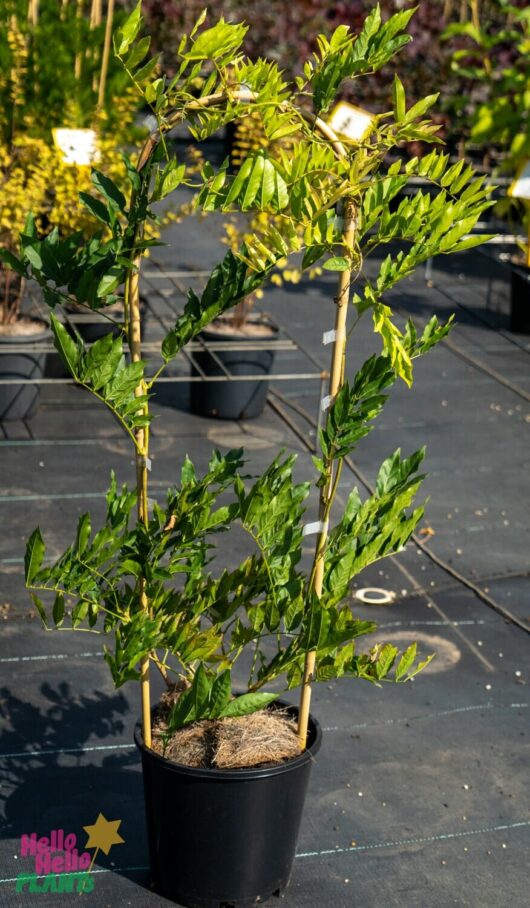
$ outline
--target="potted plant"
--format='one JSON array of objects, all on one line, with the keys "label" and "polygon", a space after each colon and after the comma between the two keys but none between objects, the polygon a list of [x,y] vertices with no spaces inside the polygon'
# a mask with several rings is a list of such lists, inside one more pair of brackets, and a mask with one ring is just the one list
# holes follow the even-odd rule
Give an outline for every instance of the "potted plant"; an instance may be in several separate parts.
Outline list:
[{"label": "potted plant", "polygon": [[[271,373],[275,357],[274,342],[278,335],[278,328],[264,312],[255,310],[255,303],[264,296],[263,288],[259,287],[202,330],[197,339],[205,344],[205,349],[194,354],[192,365],[192,376],[203,380],[191,382],[190,405],[192,412],[200,415],[234,420],[255,418],[261,415],[265,406],[269,385],[268,377]],[[242,170],[245,159],[261,150],[266,151],[268,158],[278,161],[280,152],[289,151],[293,146],[292,134],[272,141],[266,134],[259,113],[252,109],[234,124],[234,137],[229,169]],[[237,255],[247,242],[267,241],[271,227],[281,228],[281,214],[258,210],[243,201],[241,211],[231,213],[223,225],[225,231],[221,241]],[[299,280],[300,269],[288,268],[288,260],[284,258],[277,261],[277,267],[267,280],[281,286],[284,279]],[[234,381],[218,380],[228,374],[234,376],[248,376],[248,378]],[[196,151],[195,157],[205,164],[200,151]],[[201,218],[206,214],[198,205]],[[317,273],[317,268],[311,270],[311,277]]]},{"label": "potted plant", "polygon": [[514,181],[495,207],[494,212],[509,221],[513,231],[522,231],[525,238],[510,257],[511,296],[510,301],[510,326],[512,331],[530,333],[528,294],[530,283],[530,190],[517,179],[530,160],[529,102],[528,89],[530,70],[528,50],[530,39],[530,21],[528,10],[500,2],[488,7],[485,15],[481,16],[479,4],[471,4],[472,20],[462,24],[452,24],[445,31],[444,38],[459,42],[452,54],[453,69],[459,79],[460,90],[452,104],[460,118],[468,150],[481,152],[486,166],[506,182]]},{"label": "potted plant", "polygon": [[46,187],[41,178],[40,162],[31,145],[19,144],[16,149],[0,148],[0,278],[0,420],[22,419],[30,415],[38,397],[39,385],[33,381],[43,377],[46,355],[39,348],[43,341],[52,339],[48,324],[32,312],[22,311],[25,282],[24,271],[13,254],[16,249],[19,235],[24,225],[26,204],[38,210],[43,207]]},{"label": "potted plant", "polygon": [[[2,246],[10,248],[16,245],[27,211],[34,211],[36,228],[42,236],[56,227],[62,237],[74,230],[82,230],[88,240],[101,226],[100,212],[92,210],[78,195],[80,190],[88,193],[92,187],[90,166],[97,163],[98,169],[123,188],[126,178],[126,168],[120,151],[145,134],[146,130],[134,122],[139,103],[138,94],[117,60],[109,54],[114,4],[109,2],[104,20],[101,14],[101,3],[93,3],[90,16],[84,14],[80,4],[62,4],[57,0],[18,0],[13,4],[3,5],[0,11],[0,135],[2,142],[0,197],[2,213]],[[67,318],[89,342],[105,334],[110,322],[85,306],[73,306]],[[117,304],[112,314],[118,331],[122,311]],[[36,394],[39,387],[35,385],[23,394]],[[123,22],[125,14],[121,9],[115,17]],[[17,319],[11,316],[11,324],[18,324]]]},{"label": "potted plant", "polygon": [[[125,276],[128,363],[122,338],[109,335],[87,349],[79,337],[73,339],[51,312],[55,344],[76,381],[103,401],[121,423],[136,452],[137,484],[134,490],[110,480],[105,524],[94,533],[88,513],[79,519],[75,540],[58,560],[48,565],[39,527],[31,534],[26,551],[26,582],[43,621],[91,628],[113,638],[105,655],[116,686],[137,678],[141,684],[142,718],[134,735],[142,756],[153,882],[163,894],[186,906],[250,905],[284,889],[288,883],[310,766],[320,742],[319,726],[309,715],[311,683],[349,675],[376,683],[408,680],[431,659],[417,663],[414,643],[401,654],[390,644],[356,649],[356,639],[375,631],[375,624],[354,618],[348,600],[350,580],[368,564],[402,549],[424,511],[412,504],[421,482],[422,449],[406,457],[396,450],[380,467],[375,493],[363,502],[354,489],[342,513],[335,500],[343,459],[371,429],[397,379],[412,385],[412,364],[451,330],[434,318],[420,335],[411,322],[401,331],[382,296],[430,255],[460,251],[481,241],[466,235],[489,202],[481,181],[436,151],[421,161],[385,165],[385,151],[414,138],[435,141],[435,129],[423,115],[436,98],[427,98],[408,109],[401,81],[394,77],[392,110],[376,120],[369,140],[348,146],[330,131],[323,118],[344,79],[362,77],[388,62],[407,41],[408,9],[383,22],[376,6],[357,36],[340,27],[329,40],[323,39],[294,88],[286,85],[276,64],[248,61],[240,51],[246,27],[222,21],[201,31],[201,21],[179,45],[179,76],[168,85],[160,77],[143,85],[146,98],[154,104],[159,123],[130,171],[131,193],[125,201],[110,184],[99,183],[100,201],[112,219],[112,239],[89,250],[73,238],[54,242],[23,236],[16,266],[39,282],[51,308],[81,296],[104,308]],[[181,348],[215,318],[261,286],[279,259],[302,251],[304,269],[319,261],[339,275],[333,315],[331,378],[313,483],[294,481],[292,456],[279,455],[260,477],[243,475],[243,451],[214,452],[206,472],[199,476],[188,457],[183,457],[180,479],[168,492],[164,506],[149,501],[149,397],[156,379]],[[187,175],[163,138],[175,123],[187,120],[199,140],[242,114],[248,102],[261,112],[266,130],[297,134],[296,152],[277,163],[259,151],[235,174],[204,167],[199,205],[231,212],[251,197],[255,209],[282,214],[281,229],[271,228],[268,245],[251,238],[237,256],[229,249],[200,294],[190,290],[186,307],[161,344],[162,365],[153,374],[141,356],[139,283],[151,202],[170,193]],[[347,343],[358,319],[370,315],[382,345],[348,381],[346,377]],[[115,50],[134,77],[148,45],[140,38],[141,14],[138,6],[116,37]],[[248,556],[230,570],[214,556],[216,540],[237,525],[249,538]],[[384,257],[376,280],[365,282],[350,300],[350,279],[370,250],[398,241],[403,247]],[[391,211],[390,202],[418,170],[442,190],[433,196],[420,191]],[[153,666],[168,683],[162,702],[151,709],[149,675]],[[190,89],[204,60],[215,60],[214,74],[198,98]],[[300,688],[300,707],[276,708],[283,691]],[[302,539],[315,534],[315,554],[307,571],[303,563]],[[318,512],[307,506],[312,485],[319,496]],[[240,667],[249,666],[248,684],[242,685]],[[227,67],[239,77],[227,81]],[[274,734],[262,730],[271,721]]]}]

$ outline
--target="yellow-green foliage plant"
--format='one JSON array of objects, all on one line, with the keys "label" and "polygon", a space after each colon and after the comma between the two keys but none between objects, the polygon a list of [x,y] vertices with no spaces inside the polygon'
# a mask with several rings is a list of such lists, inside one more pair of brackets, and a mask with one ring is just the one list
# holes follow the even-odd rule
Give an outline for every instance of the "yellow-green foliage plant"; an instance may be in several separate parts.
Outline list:
[{"label": "yellow-green foliage plant", "polygon": [[[3,144],[11,141],[17,133],[23,133],[49,141],[54,127],[95,128],[98,133],[130,137],[131,124],[138,105],[138,96],[115,58],[111,56],[105,73],[104,54],[107,24],[112,25],[112,17],[108,23],[101,0],[93,0],[87,5],[59,0],[4,0],[0,6],[0,134]],[[117,25],[123,18],[123,11],[116,12]]]},{"label": "yellow-green foliage plant", "polygon": [[[102,68],[107,20],[99,14],[101,3],[92,3],[92,15],[83,15],[79,4],[47,0],[6,0],[0,7],[0,243],[4,249],[14,252],[29,212],[34,212],[36,229],[41,237],[56,229],[61,237],[80,230],[87,239],[100,229],[101,224],[78,196],[79,191],[89,192],[92,187],[90,166],[68,162],[53,140],[53,128],[91,128],[95,131],[97,167],[124,188],[127,173],[121,152],[145,132],[134,123],[139,104],[138,94],[117,60],[113,58],[102,81]],[[12,323],[17,320],[23,287],[19,279],[0,266],[0,324]]]},{"label": "yellow-green foliage plant", "polygon": [[[263,150],[270,157],[277,159],[281,152],[290,153],[294,147],[294,137],[289,135],[270,141],[263,127],[259,113],[255,110],[251,110],[235,125],[233,144],[231,151],[231,164],[241,167],[247,155]],[[242,246],[263,235],[264,240],[271,227],[281,228],[281,213],[274,213],[251,209],[244,217],[240,213],[232,215],[224,224],[225,234],[221,240],[236,254]],[[295,284],[299,283],[303,275],[302,269],[287,257],[278,260],[276,268],[270,275],[269,282],[280,288],[286,282]],[[264,298],[263,288],[258,288],[253,295],[237,305],[229,320],[234,329],[243,329],[256,300]],[[323,272],[318,264],[308,270],[306,276],[311,280]]]},{"label": "yellow-green foliage plant", "polygon": [[[137,481],[134,490],[110,481],[105,522],[94,532],[89,514],[81,515],[74,541],[58,559],[48,563],[40,528],[34,530],[26,551],[26,582],[45,624],[91,628],[107,637],[106,658],[116,685],[141,679],[144,745],[151,747],[150,667],[155,665],[170,684],[179,681],[184,690],[169,714],[168,734],[199,719],[241,715],[263,708],[287,689],[300,688],[299,742],[305,749],[311,684],[344,676],[377,683],[408,681],[428,660],[418,663],[413,642],[401,655],[391,643],[358,650],[357,638],[375,631],[376,625],[353,616],[348,594],[352,579],[369,564],[402,550],[424,512],[414,501],[422,480],[423,448],[405,456],[397,449],[380,466],[373,494],[363,501],[355,488],[342,509],[336,495],[343,462],[371,430],[397,380],[412,386],[414,360],[425,354],[451,330],[433,318],[420,334],[412,322],[400,329],[385,295],[428,257],[467,250],[484,239],[468,235],[489,202],[483,183],[463,161],[454,164],[438,149],[421,159],[386,164],[387,152],[412,139],[436,143],[436,129],[425,114],[437,99],[430,96],[408,108],[400,77],[393,77],[391,110],[375,118],[371,132],[360,144],[338,140],[324,120],[345,79],[368,79],[408,42],[406,29],[413,10],[401,11],[384,22],[376,5],[357,35],[340,26],[329,40],[323,38],[294,86],[286,83],[276,63],[249,60],[240,50],[247,26],[220,21],[210,29],[201,28],[202,18],[176,49],[178,69],[171,83],[156,74],[156,61],[147,60],[149,39],[138,39],[142,15],[138,6],[115,39],[116,53],[156,114],[158,125],[129,171],[130,191],[126,197],[111,180],[94,171],[96,194],[84,200],[112,233],[111,240],[85,245],[74,237],[38,239],[29,224],[12,266],[40,283],[50,310],[56,347],[76,382],[92,393],[118,418],[136,454]],[[207,325],[265,283],[278,260],[300,253],[304,271],[318,264],[339,276],[329,315],[335,319],[329,398],[312,477],[301,483],[293,479],[294,456],[279,455],[262,475],[250,479],[243,474],[243,451],[214,452],[207,470],[201,476],[183,451],[181,473],[162,505],[149,499],[150,397],[158,379],[180,350]],[[258,113],[268,140],[294,136],[294,151],[271,158],[265,149],[250,153],[234,173],[204,164],[196,205],[205,211],[258,212],[275,215],[264,236],[251,236],[237,254],[229,249],[200,292],[189,289],[186,307],[162,341],[158,369],[142,357],[138,289],[152,204],[188,182],[187,167],[164,138],[175,125],[186,122],[198,142],[245,114],[250,103]],[[68,302],[86,302],[103,313],[125,281],[126,322],[123,337],[108,335],[89,348],[66,332],[53,310]],[[358,320],[372,319],[376,349],[350,380],[345,376]],[[248,533],[249,553],[236,568],[224,569],[214,546],[236,524]],[[376,277],[350,289],[350,280],[370,253],[388,247]],[[250,675],[242,695],[234,698],[232,674],[242,652],[252,653]],[[306,572],[301,558],[305,523],[318,521],[312,566]],[[434,188],[396,198],[418,174]],[[311,483],[319,493],[319,513],[307,512]],[[206,70],[209,75],[197,93],[197,77]]]},{"label": "yellow-green foliage plant", "polygon": [[[504,0],[491,0],[488,4],[473,0],[471,4],[471,21],[450,25],[442,36],[447,40],[458,41],[460,46],[452,51],[452,65],[460,90],[452,100],[452,108],[466,139],[465,143],[468,151],[481,151],[485,165],[497,175],[502,174],[515,178],[524,165],[530,161],[530,6],[519,7]],[[528,242],[521,247],[526,265],[530,268],[530,201],[508,196],[497,203],[495,213],[522,222]]]}]

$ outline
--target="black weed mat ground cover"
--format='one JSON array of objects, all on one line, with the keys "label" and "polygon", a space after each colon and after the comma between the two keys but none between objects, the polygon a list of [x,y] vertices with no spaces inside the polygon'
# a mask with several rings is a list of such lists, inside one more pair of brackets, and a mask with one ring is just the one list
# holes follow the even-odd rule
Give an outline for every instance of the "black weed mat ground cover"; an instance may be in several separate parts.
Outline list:
[{"label": "black weed mat ground cover", "polygon": [[[450,340],[418,365],[415,389],[398,388],[379,425],[360,447],[353,471],[344,470],[341,495],[365,478],[372,482],[380,462],[399,445],[407,454],[426,443],[429,503],[420,538],[441,564],[411,543],[400,557],[375,566],[359,579],[358,587],[377,587],[394,593],[391,606],[367,606],[351,597],[356,614],[379,621],[381,638],[401,643],[418,638],[422,651],[438,653],[430,668],[410,685],[380,689],[348,680],[315,688],[312,709],[324,728],[324,744],[315,763],[291,886],[282,904],[287,908],[347,908],[387,905],[391,908],[527,908],[530,822],[528,807],[528,631],[530,616],[528,569],[530,375],[528,338],[507,331],[505,310],[484,303],[493,280],[487,260],[471,256],[454,263],[435,262],[432,288],[418,275],[391,298],[400,315],[426,321],[434,311],[442,318],[456,310],[458,322]],[[86,906],[152,906],[171,904],[149,890],[141,772],[131,733],[139,711],[139,690],[130,684],[114,692],[98,638],[91,633],[43,632],[23,588],[22,559],[27,533],[39,523],[53,553],[68,543],[78,515],[87,510],[102,517],[108,473],[114,468],[120,481],[133,481],[132,454],[116,423],[79,389],[59,383],[43,387],[38,412],[26,423],[4,424],[1,446],[2,570],[0,666],[2,837],[0,841],[0,906],[67,905],[79,897]],[[299,452],[299,476],[308,474],[314,429],[290,403],[317,414],[320,385],[295,379],[272,386],[283,396],[271,399],[295,420],[296,433],[271,406],[257,422],[210,422],[187,412],[187,385],[165,385],[154,406],[152,496],[157,497],[176,479],[184,451],[203,468],[213,447],[247,447],[249,471],[263,469],[282,447]],[[81,851],[99,813],[120,823],[123,843],[96,857],[91,893],[32,892],[16,878],[33,868],[35,857],[21,855],[21,836],[59,830],[76,835]],[[266,296],[266,309],[325,366],[322,332],[331,327],[333,283],[328,279],[273,291]],[[148,340],[161,336],[157,314],[168,317],[167,302],[183,304],[171,274],[197,266],[196,246],[191,234],[178,227],[175,248],[157,254],[165,272],[149,278]],[[376,347],[368,320],[354,340],[361,361]],[[202,268],[218,255],[214,231],[201,233]],[[227,565],[237,560],[239,541],[222,553]],[[280,366],[295,373],[301,368],[295,355]],[[460,576],[485,593],[480,597]]]}]

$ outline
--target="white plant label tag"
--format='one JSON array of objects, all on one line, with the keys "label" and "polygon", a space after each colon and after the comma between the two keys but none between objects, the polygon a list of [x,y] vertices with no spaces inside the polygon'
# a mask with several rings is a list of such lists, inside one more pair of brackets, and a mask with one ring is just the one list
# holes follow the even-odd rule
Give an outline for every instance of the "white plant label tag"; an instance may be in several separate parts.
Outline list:
[{"label": "white plant label tag", "polygon": [[62,153],[64,163],[69,164],[83,166],[88,166],[97,160],[98,156],[97,140],[96,133],[93,129],[79,129],[57,128],[52,130],[53,137],[55,145]]},{"label": "white plant label tag", "polygon": [[342,135],[353,141],[360,142],[365,138],[370,129],[375,117],[367,111],[344,101],[340,101],[334,108],[331,113],[328,123],[335,133]]},{"label": "white plant label tag", "polygon": [[521,167],[514,181],[511,185],[508,191],[509,195],[515,198],[521,198],[530,201],[530,160],[528,160]]}]

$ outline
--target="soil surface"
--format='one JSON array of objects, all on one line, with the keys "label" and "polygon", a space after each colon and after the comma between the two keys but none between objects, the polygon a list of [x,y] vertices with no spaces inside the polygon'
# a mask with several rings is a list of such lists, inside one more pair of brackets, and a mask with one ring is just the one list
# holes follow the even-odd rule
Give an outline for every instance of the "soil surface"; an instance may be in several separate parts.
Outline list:
[{"label": "soil surface", "polygon": [[284,711],[277,709],[261,710],[246,716],[195,722],[180,729],[168,738],[167,733],[167,719],[171,703],[175,698],[170,695],[162,698],[161,707],[153,726],[153,750],[174,762],[194,767],[224,769],[247,768],[278,764],[300,755],[296,722]]},{"label": "soil surface", "polygon": [[40,335],[47,329],[47,325],[42,321],[33,319],[26,317],[17,319],[15,322],[8,324],[0,324],[0,336],[5,337],[16,337]]}]

